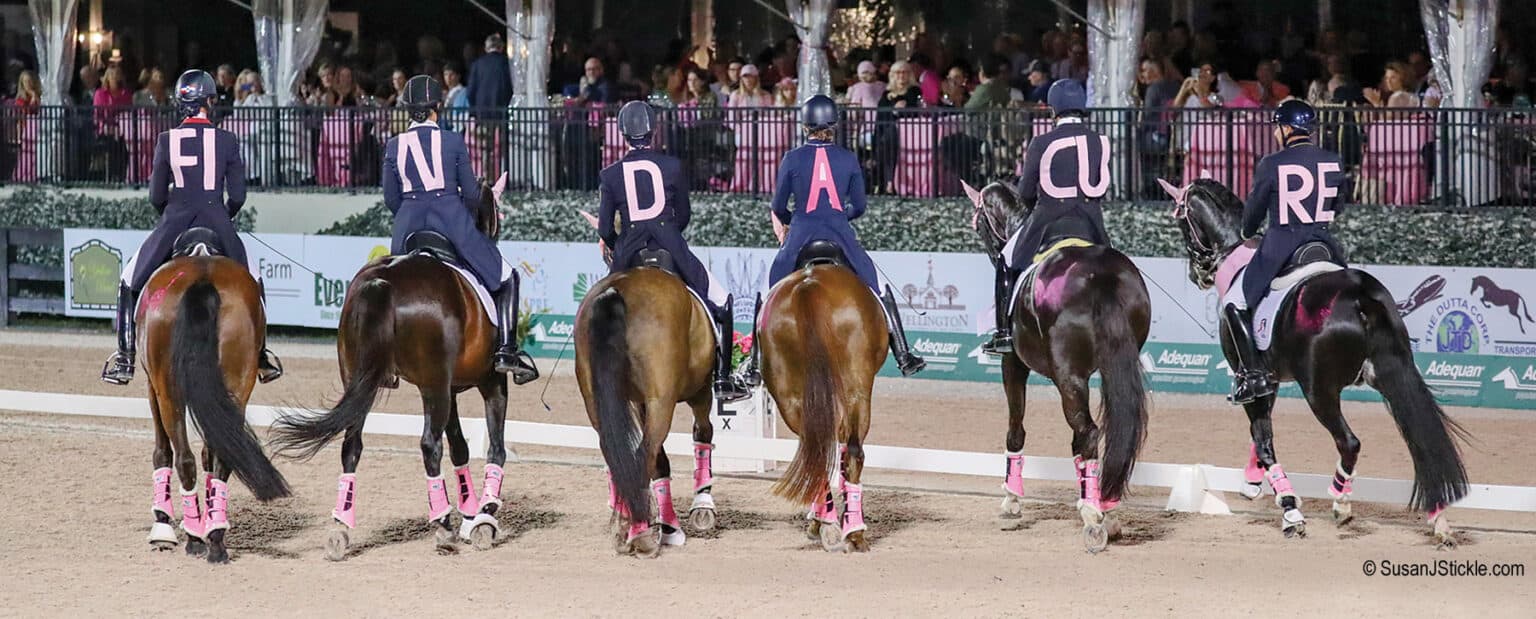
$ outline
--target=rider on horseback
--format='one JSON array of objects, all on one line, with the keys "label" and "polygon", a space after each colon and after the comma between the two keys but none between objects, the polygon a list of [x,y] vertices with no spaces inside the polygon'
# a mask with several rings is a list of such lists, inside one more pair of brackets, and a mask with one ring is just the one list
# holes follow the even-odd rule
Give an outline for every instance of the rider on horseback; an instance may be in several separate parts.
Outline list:
[{"label": "rider on horseback", "polygon": [[1100,203],[1108,191],[1110,150],[1108,139],[1085,125],[1087,101],[1082,83],[1065,78],[1050,86],[1047,100],[1056,117],[1054,129],[1030,141],[1017,192],[1024,205],[1035,204],[1030,216],[1003,248],[994,292],[996,329],[991,340],[982,346],[988,354],[1005,354],[1013,349],[1009,308],[1015,284],[1022,272],[1039,257],[1046,244],[1071,239],[1080,239],[1091,244],[1109,246],[1110,240],[1104,226]]},{"label": "rider on horseback", "polygon": [[[893,294],[887,285],[884,296],[879,294],[875,266],[859,242],[850,222],[863,214],[866,208],[863,174],[856,155],[833,143],[838,111],[833,100],[824,95],[816,95],[807,100],[801,108],[801,123],[809,136],[806,144],[790,151],[784,156],[779,169],[772,206],[775,221],[790,228],[782,239],[782,245],[770,268],[769,287],[793,272],[802,249],[814,241],[831,241],[842,251],[850,267],[864,284],[876,291],[890,328],[890,349],[903,376],[910,376],[925,368],[925,360],[910,351]],[[795,210],[790,209],[790,196],[796,197]]]},{"label": "rider on horseback", "polygon": [[[177,237],[193,227],[204,227],[216,233],[224,255],[248,267],[246,253],[232,220],[246,202],[245,169],[236,135],[213,126],[209,118],[216,91],[214,80],[206,71],[193,69],[181,74],[176,86],[177,110],[184,119],[179,126],[159,134],[154,150],[149,200],[162,217],[131,262],[120,281],[116,314],[117,348],[101,374],[104,381],[125,386],[133,377],[135,361],[137,299],[153,273],[171,257]],[[282,376],[281,363],[270,350],[262,349],[257,376],[263,384]],[[264,284],[256,278],[265,304]]]},{"label": "rider on horseback", "polygon": [[751,394],[732,377],[733,318],[730,297],[688,246],[682,234],[688,225],[691,213],[687,183],[679,159],[652,149],[656,121],[654,110],[646,102],[634,101],[624,105],[618,116],[618,125],[630,148],[623,159],[601,170],[599,236],[612,253],[609,272],[618,272],[640,265],[643,250],[663,249],[670,254],[677,273],[688,287],[704,299],[719,332],[713,386],[716,398],[725,403],[747,398]]},{"label": "rider on horseback", "polygon": [[1286,267],[1295,251],[1307,243],[1320,242],[1328,246],[1333,261],[1343,265],[1346,256],[1329,229],[1346,178],[1338,155],[1313,145],[1310,138],[1318,119],[1314,108],[1302,100],[1291,99],[1279,104],[1274,113],[1274,137],[1284,148],[1263,158],[1257,165],[1252,190],[1246,201],[1242,221],[1241,238],[1255,237],[1267,214],[1270,226],[1253,258],[1222,300],[1223,317],[1238,357],[1231,400],[1239,405],[1273,394],[1277,385],[1255,345],[1251,311],[1266,294],[1273,279]]},{"label": "rider on horseback", "polygon": [[395,216],[390,253],[399,256],[408,252],[404,242],[411,233],[428,229],[447,238],[464,264],[494,296],[498,318],[497,345],[493,355],[495,371],[511,373],[514,382],[521,385],[539,377],[531,358],[517,347],[518,296],[516,271],[503,259],[494,241],[477,228],[470,205],[479,201],[479,190],[463,139],[458,133],[442,131],[436,123],[445,92],[437,81],[422,74],[409,79],[401,98],[413,122],[406,131],[391,138],[385,148],[382,174],[385,205]]}]

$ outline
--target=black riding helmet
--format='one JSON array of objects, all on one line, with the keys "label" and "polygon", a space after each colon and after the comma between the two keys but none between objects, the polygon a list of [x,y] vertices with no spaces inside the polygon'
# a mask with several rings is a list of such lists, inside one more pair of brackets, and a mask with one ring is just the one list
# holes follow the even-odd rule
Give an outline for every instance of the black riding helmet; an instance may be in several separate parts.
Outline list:
[{"label": "black riding helmet", "polygon": [[178,79],[176,86],[177,109],[185,117],[195,116],[206,107],[211,109],[217,94],[217,89],[214,79],[207,71],[193,69],[184,72]]},{"label": "black riding helmet", "polygon": [[1274,111],[1273,122],[1278,125],[1292,128],[1298,135],[1311,135],[1314,131],[1318,122],[1317,113],[1314,107],[1306,102],[1298,99],[1290,99],[1281,103]]},{"label": "black riding helmet", "polygon": [[631,146],[648,146],[651,142],[656,122],[654,109],[647,103],[643,101],[631,101],[623,106],[618,115],[617,120],[620,132]]},{"label": "black riding helmet", "polygon": [[832,128],[837,124],[838,114],[836,103],[828,96],[818,94],[806,100],[801,107],[800,121],[802,125],[811,131],[815,131]]},{"label": "black riding helmet", "polygon": [[431,112],[436,111],[442,105],[444,98],[444,91],[440,83],[427,75],[417,75],[408,80],[400,98],[401,103],[407,108],[412,122],[425,122],[429,117]]}]

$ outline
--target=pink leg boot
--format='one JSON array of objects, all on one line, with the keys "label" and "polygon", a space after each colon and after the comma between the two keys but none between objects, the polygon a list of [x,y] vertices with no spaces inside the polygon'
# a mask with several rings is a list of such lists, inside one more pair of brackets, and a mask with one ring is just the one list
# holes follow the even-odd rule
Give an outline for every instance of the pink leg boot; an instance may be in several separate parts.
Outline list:
[{"label": "pink leg boot", "polygon": [[1342,463],[1336,464],[1336,471],[1329,489],[1329,494],[1335,499],[1343,499],[1348,497],[1352,492],[1352,483],[1353,473],[1348,473],[1343,470]]},{"label": "pink leg boot", "polygon": [[1276,495],[1275,501],[1277,506],[1281,507],[1284,511],[1282,517],[1282,531],[1288,538],[1296,533],[1304,533],[1305,518],[1299,509],[1300,502],[1280,464],[1276,463],[1266,471],[1266,475]]},{"label": "pink leg boot", "polygon": [[351,473],[341,474],[338,480],[336,506],[332,513],[334,519],[349,529],[354,529],[356,525],[355,500],[356,475]]},{"label": "pink leg boot", "polygon": [[712,471],[712,458],[713,444],[694,442],[694,451],[695,466],[694,475],[694,490],[696,494],[710,490],[713,484]]},{"label": "pink leg boot", "polygon": [[205,523],[202,513],[199,492],[195,488],[181,490],[183,520],[181,526],[190,538],[204,539],[206,534]]},{"label": "pink leg boot", "polygon": [[866,530],[862,506],[862,488],[861,484],[849,483],[845,481],[842,485],[842,491],[844,495],[845,507],[842,519],[842,535],[844,539],[854,533]]},{"label": "pink leg boot", "polygon": [[205,480],[206,505],[207,509],[205,521],[205,532],[210,533],[216,530],[228,530],[228,488],[226,482],[211,475]]},{"label": "pink leg boot", "polygon": [[473,484],[472,474],[468,465],[454,468],[457,490],[455,497],[455,503],[460,514],[467,519],[473,519],[478,513],[481,507]]},{"label": "pink leg boot", "polygon": [[1262,493],[1262,484],[1265,477],[1265,473],[1258,460],[1256,444],[1250,442],[1248,460],[1244,470],[1246,485],[1241,491],[1242,495],[1251,500],[1258,498]]},{"label": "pink leg boot", "polygon": [[501,497],[501,491],[504,473],[502,467],[497,465],[487,463],[484,468],[484,484],[483,493],[480,503],[484,506],[500,506],[502,502]]},{"label": "pink leg boot", "polygon": [[662,544],[670,546],[682,546],[686,539],[673,503],[670,479],[658,479],[652,481],[651,488],[659,508],[658,517],[662,526]]},{"label": "pink leg boot", "polygon": [[1010,495],[1022,498],[1024,491],[1022,473],[1022,469],[1024,461],[1024,456],[1022,452],[1009,452],[1005,454],[1006,460],[1005,481],[1002,488]]},{"label": "pink leg boot", "polygon": [[1087,497],[1085,477],[1085,465],[1082,456],[1074,456],[1073,460],[1075,472],[1079,493],[1078,502],[1080,503]]},{"label": "pink leg boot", "polygon": [[1101,501],[1099,459],[1089,459],[1083,461],[1083,489],[1081,504],[1089,506],[1101,513],[1106,510]]},{"label": "pink leg boot", "polygon": [[428,487],[429,521],[436,522],[446,517],[452,509],[449,504],[444,480],[440,477],[427,477],[427,483]]},{"label": "pink leg boot", "polygon": [[153,483],[154,487],[152,509],[152,515],[163,514],[167,521],[173,521],[175,513],[172,503],[171,490],[171,478],[174,471],[169,467],[156,469],[153,474]]}]

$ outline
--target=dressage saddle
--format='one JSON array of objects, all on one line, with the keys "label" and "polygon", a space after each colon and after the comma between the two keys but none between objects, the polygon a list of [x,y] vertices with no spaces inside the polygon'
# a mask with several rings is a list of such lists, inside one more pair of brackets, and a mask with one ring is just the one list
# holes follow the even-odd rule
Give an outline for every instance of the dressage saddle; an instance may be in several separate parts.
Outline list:
[{"label": "dressage saddle", "polygon": [[434,258],[440,261],[451,264],[460,264],[460,258],[450,241],[444,236],[438,232],[427,230],[420,230],[412,233],[406,237],[405,242],[406,255],[419,254]]},{"label": "dressage saddle", "polygon": [[638,252],[638,266],[656,268],[676,275],[677,273],[674,260],[671,254],[666,249],[657,248],[653,249],[643,249]]},{"label": "dressage saddle", "polygon": [[178,235],[173,244],[173,257],[204,256],[223,256],[224,252],[218,236],[214,231],[205,227],[192,227]]},{"label": "dressage saddle", "polygon": [[836,244],[830,241],[822,240],[816,240],[808,243],[800,251],[796,260],[796,269],[823,264],[847,266],[847,259],[842,249]]}]

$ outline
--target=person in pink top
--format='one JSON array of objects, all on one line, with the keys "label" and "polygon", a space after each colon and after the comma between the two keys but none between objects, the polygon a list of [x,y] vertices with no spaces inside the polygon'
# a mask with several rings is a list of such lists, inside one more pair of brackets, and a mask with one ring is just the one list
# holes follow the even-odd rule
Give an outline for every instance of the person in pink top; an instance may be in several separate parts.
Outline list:
[{"label": "person in pink top", "polygon": [[755,65],[747,64],[742,67],[740,73],[740,87],[732,93],[728,101],[728,107],[769,107],[773,105],[773,96],[771,92],[762,88],[759,70]]},{"label": "person in pink top", "polygon": [[943,78],[933,68],[933,60],[925,54],[919,52],[912,54],[908,62],[917,78],[918,85],[924,103],[929,106],[938,106],[942,94]]},{"label": "person in pink top", "polygon": [[104,147],[107,157],[107,178],[101,180],[124,180],[127,166],[127,152],[120,120],[130,113],[132,94],[125,82],[121,68],[113,64],[104,73],[102,85],[93,93],[94,119],[98,137],[99,147]]},{"label": "person in pink top", "polygon": [[858,82],[848,88],[848,103],[852,106],[870,108],[878,107],[880,98],[885,94],[886,84],[878,79],[875,65],[867,60],[860,63],[857,68]]}]

